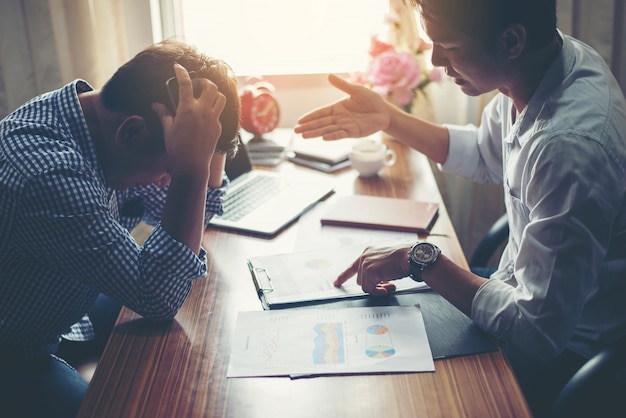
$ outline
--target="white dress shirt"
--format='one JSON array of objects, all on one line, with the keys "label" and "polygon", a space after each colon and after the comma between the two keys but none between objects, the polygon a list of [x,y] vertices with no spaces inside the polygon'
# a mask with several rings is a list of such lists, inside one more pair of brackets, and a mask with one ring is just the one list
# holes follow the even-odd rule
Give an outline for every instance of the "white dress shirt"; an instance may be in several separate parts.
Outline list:
[{"label": "white dress shirt", "polygon": [[588,46],[568,36],[563,36],[563,48],[545,75],[526,108],[513,120],[514,108],[511,99],[499,93],[484,110],[480,126],[448,126],[450,134],[450,151],[442,169],[481,182],[503,184],[510,229],[509,240],[496,272],[478,291],[473,300],[471,316],[475,323],[487,332],[538,359],[548,360],[566,348],[587,357],[626,333],[626,102],[620,88],[602,58]]}]

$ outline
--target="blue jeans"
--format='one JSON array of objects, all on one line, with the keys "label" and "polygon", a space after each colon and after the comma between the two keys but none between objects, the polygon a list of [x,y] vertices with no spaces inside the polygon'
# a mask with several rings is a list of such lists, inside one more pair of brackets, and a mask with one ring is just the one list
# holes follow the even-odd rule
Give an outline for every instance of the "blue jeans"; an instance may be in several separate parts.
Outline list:
[{"label": "blue jeans", "polygon": [[121,304],[101,294],[89,313],[96,337],[96,341],[80,342],[63,341],[59,346],[57,353],[39,357],[28,356],[20,353],[2,354],[0,361],[0,416],[32,418],[44,417],[57,418],[73,417],[77,414],[88,386],[88,384],[70,364],[76,361],[79,362],[89,357],[99,357],[109,337],[120,309]]},{"label": "blue jeans", "polygon": [[45,357],[29,358],[17,356],[13,358],[11,365],[1,365],[5,369],[0,374],[0,415],[10,417],[22,417],[26,418],[45,417],[72,417],[76,416],[88,384],[69,364],[54,355]]}]

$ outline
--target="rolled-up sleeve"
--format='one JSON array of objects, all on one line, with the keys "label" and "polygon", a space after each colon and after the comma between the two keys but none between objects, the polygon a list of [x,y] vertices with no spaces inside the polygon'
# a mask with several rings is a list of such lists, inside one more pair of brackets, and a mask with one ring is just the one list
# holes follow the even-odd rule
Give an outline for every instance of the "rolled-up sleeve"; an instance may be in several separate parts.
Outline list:
[{"label": "rolled-up sleeve", "polygon": [[176,241],[158,225],[147,239],[141,252],[142,272],[142,294],[148,297],[138,299],[135,306],[128,306],[143,316],[151,319],[164,320],[173,318],[184,302],[191,288],[192,281],[207,276],[207,257],[204,249],[197,255],[185,245]]},{"label": "rolled-up sleeve", "polygon": [[502,130],[500,125],[499,116],[506,104],[501,100],[503,96],[498,95],[488,104],[483,113],[480,127],[470,124],[462,126],[452,125],[444,125],[449,131],[449,149],[446,161],[438,166],[440,170],[481,183],[502,183],[503,176],[502,149]]}]

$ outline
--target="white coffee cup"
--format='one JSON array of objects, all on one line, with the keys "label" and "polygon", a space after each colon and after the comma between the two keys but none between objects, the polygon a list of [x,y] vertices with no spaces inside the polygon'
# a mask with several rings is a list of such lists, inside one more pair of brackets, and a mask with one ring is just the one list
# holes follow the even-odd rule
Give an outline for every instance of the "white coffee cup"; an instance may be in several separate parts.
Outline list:
[{"label": "white coffee cup", "polygon": [[349,157],[352,167],[358,171],[360,177],[369,177],[376,176],[382,168],[393,165],[396,161],[396,155],[394,151],[390,149],[384,144],[373,141],[365,140],[356,143],[351,150]]}]

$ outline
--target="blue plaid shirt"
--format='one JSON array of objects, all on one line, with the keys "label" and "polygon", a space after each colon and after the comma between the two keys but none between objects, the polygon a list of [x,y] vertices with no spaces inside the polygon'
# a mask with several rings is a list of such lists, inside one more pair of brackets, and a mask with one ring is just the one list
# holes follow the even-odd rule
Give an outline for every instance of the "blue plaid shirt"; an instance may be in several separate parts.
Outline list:
[{"label": "blue plaid shirt", "polygon": [[[206,276],[206,254],[203,249],[198,256],[166,233],[158,224],[168,190],[146,185],[118,192],[106,185],[78,98],[78,93],[93,90],[85,81],[77,80],[59,89],[32,99],[0,122],[0,349],[37,354],[52,353],[63,334],[73,340],[90,340],[94,335],[86,314],[100,293],[105,293],[146,318],[157,320],[172,319],[190,292],[192,280]],[[221,213],[224,188],[209,190],[207,196],[207,221],[213,213]],[[141,247],[128,232],[142,220],[156,227]]]}]

